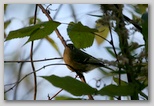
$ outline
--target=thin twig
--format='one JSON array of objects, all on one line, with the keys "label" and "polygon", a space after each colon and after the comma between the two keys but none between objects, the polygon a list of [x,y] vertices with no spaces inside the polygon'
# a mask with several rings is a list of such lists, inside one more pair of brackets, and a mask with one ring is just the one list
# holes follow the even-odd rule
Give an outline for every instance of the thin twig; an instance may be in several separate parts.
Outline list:
[{"label": "thin twig", "polygon": [[[14,86],[13,86],[7,90],[3,92],[6,93],[11,90],[15,87],[18,85],[16,84],[18,84],[23,80],[30,75],[34,73],[34,72],[31,72],[29,73],[16,82],[10,84],[6,84],[3,86],[9,86],[14,84]],[[42,67],[35,71],[36,72],[35,73],[49,66],[58,65],[65,65],[66,67],[67,64],[60,63],[57,63],[53,64],[49,64]]]},{"label": "thin twig", "polygon": [[53,15],[53,19],[57,19],[56,18],[59,12],[63,5],[64,4],[60,4],[60,5],[57,10],[54,16]]},{"label": "thin twig", "polygon": [[69,6],[73,16],[72,16],[74,20],[74,22],[77,22],[78,21],[75,13],[76,12],[72,4],[69,4]]},{"label": "thin twig", "polygon": [[[19,81],[21,77],[22,69],[24,65],[24,63],[26,62],[22,61],[19,67],[19,72],[17,77],[17,81]],[[33,52],[33,56],[35,52],[36,54],[36,50],[37,51],[39,46],[41,45],[42,41],[41,39],[38,44],[34,49]],[[14,92],[14,98],[12,99],[16,100],[16,97],[18,89],[18,83],[17,85]],[[30,55],[28,55],[25,59],[25,61],[29,59],[30,57]],[[10,61],[4,61],[4,63],[8,63],[6,62],[11,63],[11,61]],[[14,60],[14,62],[15,62],[15,61]],[[29,62],[30,62],[30,61],[29,60]],[[19,61],[19,63],[20,63],[20,62]]]},{"label": "thin twig", "polygon": [[[48,95],[48,99],[51,100],[57,96],[62,90],[63,92],[63,89],[60,89],[56,94],[51,97]],[[77,76],[77,74],[75,78],[76,80]]]},{"label": "thin twig", "polygon": [[[59,31],[57,30],[59,29],[55,29],[55,31],[57,35],[61,41],[64,47],[68,46],[67,45],[66,42],[62,36],[61,35]],[[49,14],[44,8],[41,4],[38,4],[38,5],[42,10],[43,13],[47,16],[49,20],[53,20],[52,19]],[[84,78],[83,73],[82,75],[80,74],[76,71],[74,71],[78,74],[76,75],[79,75],[80,79],[85,82],[86,84],[85,80],[83,80]],[[94,100],[92,96],[91,95],[87,95],[89,96],[89,99]],[[72,68],[72,67],[71,66],[71,68]]]},{"label": "thin twig", "polygon": [[[112,45],[114,52],[115,53],[118,64],[119,64],[119,61],[118,56],[116,52],[115,47],[113,41],[113,35],[112,34],[110,25],[109,24],[109,29],[111,37],[110,45],[111,44]],[[121,85],[121,67],[119,67],[119,71],[118,75],[119,77],[118,84]],[[121,96],[120,97],[119,95],[118,100],[121,100]]]},{"label": "thin twig", "polygon": [[[4,61],[4,63],[20,63],[31,62],[31,60],[29,60],[25,59],[27,60],[14,61]],[[59,59],[64,59],[61,57],[57,58],[53,58],[45,59],[36,60],[33,60],[33,62],[39,62],[46,61]]]},{"label": "thin twig", "polygon": [[[82,76],[80,73],[80,76],[78,73],[75,78],[76,79],[78,75],[79,75],[79,79],[80,78],[82,82],[86,83],[86,81],[82,73]],[[50,98],[48,94],[48,96],[49,100],[51,100],[59,94],[63,89],[60,90],[54,95]],[[94,100],[93,96],[92,95],[88,95],[88,96],[90,100]],[[68,64],[68,66],[69,66],[69,65]],[[71,66],[70,65],[70,67],[71,67]]]},{"label": "thin twig", "polygon": [[[51,100],[57,96],[62,90],[63,92],[63,89],[60,90],[53,96],[48,100]],[[48,95],[48,97],[49,97],[49,96]]]},{"label": "thin twig", "polygon": [[32,41],[31,46],[30,54],[31,64],[32,68],[34,73],[33,72],[34,76],[34,100],[36,100],[37,92],[37,80],[35,71],[35,67],[33,61],[33,45],[34,41]]},{"label": "thin twig", "polygon": [[[24,63],[21,63],[20,65],[19,72],[17,77],[17,81],[19,81],[21,77],[22,69]],[[19,84],[17,84],[16,88],[15,88],[13,100],[16,100],[17,95],[18,87]]]},{"label": "thin twig", "polygon": [[[81,79],[82,82],[86,83],[85,76],[84,78],[83,74],[78,74],[80,79]],[[93,96],[89,94],[89,96],[88,94],[89,100],[94,100]]]},{"label": "thin twig", "polygon": [[[76,71],[76,73],[79,77],[82,82],[85,83],[86,83],[85,77],[84,77],[83,73],[78,71],[79,70],[74,69],[73,67],[68,64],[65,65],[69,66],[75,73]],[[90,100],[94,100],[93,96],[92,95],[88,95],[89,99]]]},{"label": "thin twig", "polygon": [[[66,42],[62,36],[57,28],[56,27],[55,31],[58,37],[61,41],[64,47],[66,47],[67,46]],[[42,11],[47,17],[49,20],[53,20],[49,14],[44,7],[40,4],[38,4],[39,7]]]},{"label": "thin twig", "polygon": [[92,33],[99,37],[103,39],[109,43],[111,44],[109,40],[108,40],[102,36],[98,34],[94,33]]},{"label": "thin twig", "polygon": [[[34,76],[34,100],[36,100],[37,92],[37,80],[35,71],[35,67],[33,61],[33,49],[34,41],[32,41],[31,45],[30,56],[31,64],[34,74],[33,72]],[[37,8],[37,4],[36,4],[34,16],[34,24],[36,24]]]},{"label": "thin twig", "polygon": [[111,39],[110,44],[112,45],[114,52],[116,56],[117,61],[119,62],[118,56],[116,52],[115,47],[113,41],[113,36],[111,31],[111,27],[109,25],[109,30],[111,35]]}]

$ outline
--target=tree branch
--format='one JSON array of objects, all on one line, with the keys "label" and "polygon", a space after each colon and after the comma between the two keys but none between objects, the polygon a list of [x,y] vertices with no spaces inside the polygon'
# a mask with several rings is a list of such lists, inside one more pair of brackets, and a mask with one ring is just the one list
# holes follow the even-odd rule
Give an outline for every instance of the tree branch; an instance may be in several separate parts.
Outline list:
[{"label": "tree branch", "polygon": [[[66,47],[66,43],[64,39],[57,28],[56,27],[55,31],[58,37],[61,41],[64,47]],[[40,4],[38,4],[38,5],[42,11],[47,17],[49,20],[53,20],[49,14],[44,7]]]},{"label": "tree branch", "polygon": [[[33,72],[34,76],[34,100],[36,100],[37,92],[37,80],[35,71],[35,67],[33,61],[33,49],[34,41],[32,41],[31,45],[30,56],[31,64],[34,74]],[[36,24],[37,8],[37,4],[36,4],[34,16],[34,24]]]},{"label": "tree branch", "polygon": [[[4,86],[10,86],[10,85],[13,85],[13,86],[7,90],[4,91],[4,93],[6,93],[11,90],[15,87],[23,80],[30,75],[34,73],[35,73],[49,66],[52,66],[52,65],[67,65],[67,64],[63,64],[63,63],[48,64],[48,65],[46,65],[38,69],[38,70],[35,70],[35,72],[31,72],[24,76],[24,77],[19,80],[17,82],[11,83],[10,84],[5,84]],[[13,84],[14,84],[14,85]]]},{"label": "tree branch", "polygon": [[[4,61],[4,63],[20,63],[31,62],[31,60],[26,60],[28,59],[24,60],[14,61]],[[33,60],[33,62],[39,62],[46,61],[59,59],[64,59],[61,57],[57,58],[53,58],[45,59],[36,60]]]}]

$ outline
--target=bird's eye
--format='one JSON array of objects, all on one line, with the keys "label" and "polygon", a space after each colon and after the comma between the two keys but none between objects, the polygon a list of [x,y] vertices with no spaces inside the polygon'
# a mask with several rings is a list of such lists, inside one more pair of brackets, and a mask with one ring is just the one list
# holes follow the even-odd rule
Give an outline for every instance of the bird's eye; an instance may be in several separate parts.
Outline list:
[{"label": "bird's eye", "polygon": [[74,44],[68,44],[68,47],[73,50],[74,49],[76,48],[72,45]]},{"label": "bird's eye", "polygon": [[74,50],[75,49],[73,45],[71,45],[71,49]]}]

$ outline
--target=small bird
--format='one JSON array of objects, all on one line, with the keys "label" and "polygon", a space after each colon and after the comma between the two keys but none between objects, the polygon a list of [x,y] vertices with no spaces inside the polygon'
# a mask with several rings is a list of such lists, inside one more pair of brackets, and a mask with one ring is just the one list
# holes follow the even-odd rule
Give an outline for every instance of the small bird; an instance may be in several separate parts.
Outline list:
[{"label": "small bird", "polygon": [[99,67],[103,67],[105,66],[103,62],[100,60],[84,52],[79,49],[78,49],[72,44],[67,44],[67,46],[66,46],[64,51],[63,56],[64,61],[69,69],[72,71],[77,71],[81,73],[83,72],[87,72],[94,69]]}]

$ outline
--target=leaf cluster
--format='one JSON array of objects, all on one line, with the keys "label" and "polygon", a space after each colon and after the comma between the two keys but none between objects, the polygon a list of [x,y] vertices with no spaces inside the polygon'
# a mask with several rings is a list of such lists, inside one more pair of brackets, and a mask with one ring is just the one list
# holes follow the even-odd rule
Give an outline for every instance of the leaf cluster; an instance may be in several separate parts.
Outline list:
[{"label": "leaf cluster", "polygon": [[[111,84],[104,87],[99,90],[93,88],[87,84],[79,81],[73,78],[67,76],[65,77],[59,77],[54,75],[48,76],[40,76],[48,81],[53,85],[57,87],[61,88],[72,94],[76,96],[89,95],[100,95],[104,96],[105,95],[119,99],[119,97],[124,96],[130,96],[132,100],[139,100],[138,94],[139,95],[148,100],[148,96],[142,92],[148,85],[148,12],[146,12],[147,5],[133,5],[137,12],[143,16],[139,19],[141,24],[137,24],[135,18],[137,17],[133,14],[134,19],[130,19],[126,16],[122,14],[122,10],[125,5],[120,5],[113,4],[109,5],[105,4],[106,5],[100,5],[104,15],[89,15],[92,16],[101,18],[96,22],[96,28],[91,28],[82,24],[82,22],[75,23],[71,22],[68,24],[67,31],[69,37],[73,43],[77,48],[86,48],[91,46],[96,38],[97,44],[101,44],[106,41],[112,46],[108,47],[105,47],[108,52],[116,61],[103,61],[106,65],[108,70],[100,69],[103,74],[112,76],[115,84]],[[6,38],[4,42],[18,38],[29,37],[29,38],[25,44],[29,42],[46,38],[50,42],[54,45],[54,41],[48,37],[61,23],[53,20],[50,20],[45,22],[40,22],[36,24],[16,30],[10,32]],[[131,24],[142,34],[145,44],[140,45],[136,42],[128,42],[129,37],[128,30],[125,26],[125,22]],[[119,47],[115,47],[113,41],[111,29],[117,33],[119,40]],[[75,99],[77,100],[81,98],[60,97],[56,97],[57,100],[61,99],[70,100]],[[127,76],[128,82],[122,80],[121,77],[122,74],[124,74]],[[7,28],[11,21],[4,22],[4,28]],[[143,47],[142,51],[136,54],[137,49],[141,49],[139,48]],[[111,41],[106,39],[110,32]],[[114,77],[118,75],[118,78]]]}]

